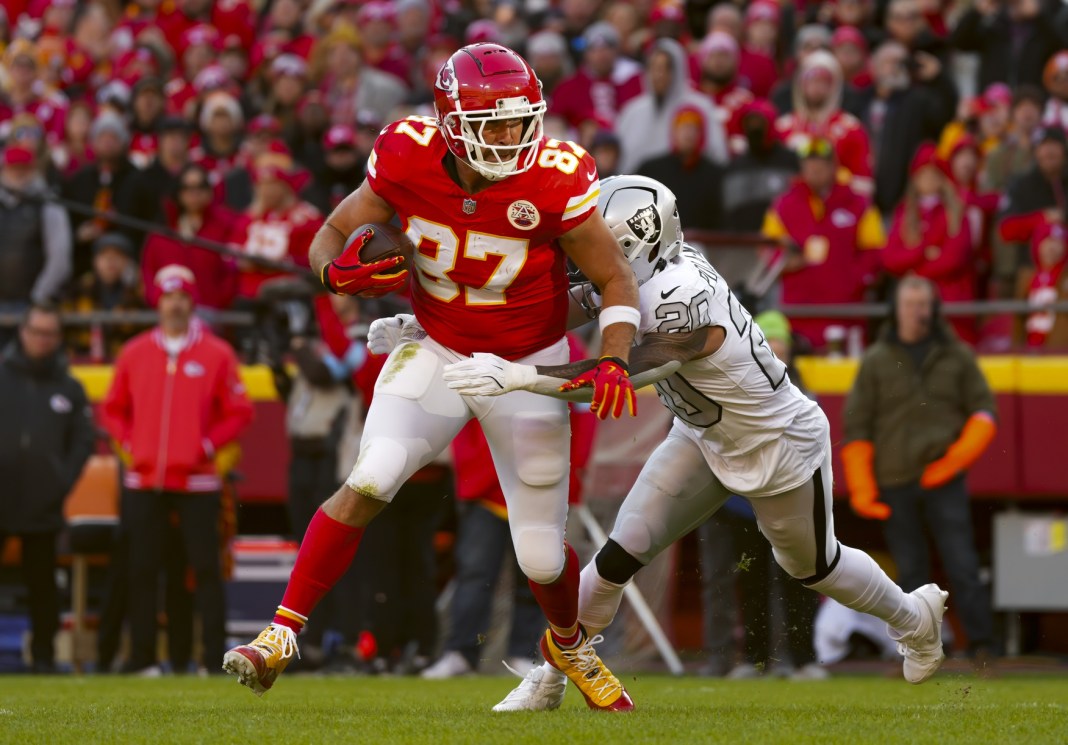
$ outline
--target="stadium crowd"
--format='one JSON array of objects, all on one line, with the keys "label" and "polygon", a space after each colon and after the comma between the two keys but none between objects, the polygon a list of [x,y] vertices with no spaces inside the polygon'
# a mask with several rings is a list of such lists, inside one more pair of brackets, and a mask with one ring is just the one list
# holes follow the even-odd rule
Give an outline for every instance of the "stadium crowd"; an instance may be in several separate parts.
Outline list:
[{"label": "stadium crowd", "polygon": [[[33,305],[53,301],[69,312],[138,310],[159,305],[161,268],[183,264],[203,317],[230,309],[263,313],[288,264],[307,268],[310,241],[332,209],[363,180],[370,150],[383,126],[408,116],[434,116],[431,85],[442,62],[463,44],[490,40],[514,47],[528,58],[545,86],[547,137],[573,140],[594,155],[601,176],[638,172],[664,182],[678,196],[682,222],[715,253],[716,232],[762,234],[768,259],[782,271],[777,302],[785,308],[887,299],[895,279],[915,274],[932,280],[943,300],[1022,299],[1036,304],[1028,315],[954,318],[957,335],[985,351],[1041,350],[1068,346],[1068,316],[1042,307],[1068,297],[1065,219],[1068,194],[1068,9],[1053,0],[795,0],[739,2],[628,0],[142,0],[123,5],[113,0],[2,0],[0,81],[0,313],[14,319]],[[303,367],[299,345],[284,348],[306,373],[336,384],[351,378],[368,394],[382,361],[355,350],[343,327],[375,314],[321,295],[312,305],[327,352]],[[865,320],[844,314],[790,318],[799,351],[833,351],[846,338],[866,338]],[[67,327],[66,350],[75,359],[109,361],[142,326],[110,323]],[[329,418],[290,431],[309,479],[333,480],[334,422]],[[245,359],[263,360],[257,339],[231,335]],[[14,325],[0,326],[0,343],[15,338]],[[323,442],[333,449],[321,464]]]},{"label": "stadium crowd", "polygon": [[[1038,307],[1064,295],[1065,129],[1068,113],[1068,10],[1049,0],[944,3],[917,0],[735,3],[568,0],[469,2],[328,0],[105,2],[4,2],[0,114],[0,220],[4,230],[0,309],[19,312],[32,300],[60,300],[68,310],[118,310],[155,305],[151,279],[161,266],[180,262],[195,271],[202,309],[247,308],[277,271],[186,243],[192,237],[231,247],[242,255],[307,266],[307,245],[327,213],[362,180],[369,150],[383,125],[408,115],[433,115],[430,86],[441,61],[463,43],[493,40],[513,45],[532,61],[548,98],[547,136],[574,140],[595,154],[601,173],[638,172],[660,179],[679,195],[683,223],[694,230],[762,231],[784,255],[781,300],[786,304],[854,302],[886,295],[885,280],[913,273],[934,279],[945,301],[1025,297],[1037,305],[1030,316],[956,320],[958,334],[990,351],[1063,345],[1068,329],[1063,318]],[[108,359],[132,329],[111,327],[69,334],[68,345],[76,356]],[[842,321],[805,318],[795,331],[818,351],[842,332]]]}]

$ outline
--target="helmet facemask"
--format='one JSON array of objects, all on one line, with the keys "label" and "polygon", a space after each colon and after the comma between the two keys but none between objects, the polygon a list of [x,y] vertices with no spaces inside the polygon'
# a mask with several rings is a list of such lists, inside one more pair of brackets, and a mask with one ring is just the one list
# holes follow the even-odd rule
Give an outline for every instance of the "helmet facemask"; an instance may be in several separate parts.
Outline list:
[{"label": "helmet facemask", "polygon": [[[456,110],[443,116],[443,124],[447,136],[462,144],[470,166],[486,179],[496,181],[524,172],[533,167],[537,156],[537,144],[543,133],[543,121],[546,105],[544,101],[531,104],[525,96],[497,99],[495,109],[463,111],[457,101]],[[483,131],[490,122],[522,120],[522,130],[518,143],[509,145],[486,144]]]}]

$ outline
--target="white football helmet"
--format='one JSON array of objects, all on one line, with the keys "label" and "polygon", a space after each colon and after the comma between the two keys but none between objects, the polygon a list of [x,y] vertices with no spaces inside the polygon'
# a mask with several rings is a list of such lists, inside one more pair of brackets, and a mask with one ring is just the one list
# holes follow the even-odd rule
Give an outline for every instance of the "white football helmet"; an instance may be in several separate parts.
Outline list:
[{"label": "white football helmet", "polygon": [[683,233],[674,195],[666,186],[648,177],[633,175],[622,175],[606,178],[600,182],[599,209],[634,271],[639,287],[663,269],[669,261],[680,253],[683,243]]}]

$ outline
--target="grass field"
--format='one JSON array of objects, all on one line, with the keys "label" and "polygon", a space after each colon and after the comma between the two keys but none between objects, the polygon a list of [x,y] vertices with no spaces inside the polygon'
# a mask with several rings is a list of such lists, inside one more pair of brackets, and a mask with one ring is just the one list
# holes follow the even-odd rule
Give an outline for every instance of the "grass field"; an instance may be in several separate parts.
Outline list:
[{"label": "grass field", "polygon": [[591,743],[822,743],[1068,743],[1068,677],[1007,678],[989,681],[943,674],[920,687],[878,677],[850,677],[810,683],[773,680],[727,682],[713,679],[640,676],[625,680],[639,709],[628,715],[610,715],[587,711],[573,688],[560,711],[501,715],[488,711],[511,687],[512,679],[472,678],[441,682],[396,678],[323,678],[303,676],[284,677],[275,689],[259,700],[232,679],[80,677],[0,677],[0,743],[134,742],[237,742],[269,745],[336,742],[395,743]]}]

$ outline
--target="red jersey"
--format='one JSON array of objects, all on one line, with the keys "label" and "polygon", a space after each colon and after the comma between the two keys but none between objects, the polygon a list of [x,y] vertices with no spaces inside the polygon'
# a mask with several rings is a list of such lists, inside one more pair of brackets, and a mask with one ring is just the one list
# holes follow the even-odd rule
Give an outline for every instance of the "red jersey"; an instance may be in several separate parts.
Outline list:
[{"label": "red jersey", "polygon": [[396,211],[416,250],[411,295],[415,315],[432,338],[463,355],[487,351],[513,361],[551,345],[564,336],[568,303],[565,257],[555,240],[589,218],[597,206],[599,180],[593,158],[576,144],[551,139],[538,142],[536,164],[528,171],[497,182],[471,196],[452,180],[443,166],[448,147],[432,118],[410,116],[383,129],[368,162],[368,184]]},{"label": "red jersey", "polygon": [[[251,208],[245,213],[248,219],[245,243],[240,248],[246,254],[281,262],[289,261],[303,267],[309,266],[308,252],[313,238],[323,223],[323,215],[310,203],[299,201],[287,210],[256,213]],[[268,280],[283,275],[279,272],[250,265],[241,268],[238,286],[239,297],[254,298],[262,284]]]},{"label": "red jersey", "polygon": [[831,115],[826,122],[816,123],[795,112],[781,116],[774,125],[781,140],[789,147],[796,150],[802,141],[815,137],[825,137],[833,143],[838,164],[847,174],[840,181],[865,194],[873,192],[873,177],[870,139],[861,122],[849,113],[839,110]]},{"label": "red jersey", "polygon": [[734,82],[729,85],[721,91],[708,94],[716,107],[717,115],[728,139],[728,147],[732,157],[745,153],[749,147],[741,125],[741,113],[746,105],[756,100],[752,92]]}]

